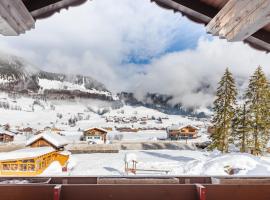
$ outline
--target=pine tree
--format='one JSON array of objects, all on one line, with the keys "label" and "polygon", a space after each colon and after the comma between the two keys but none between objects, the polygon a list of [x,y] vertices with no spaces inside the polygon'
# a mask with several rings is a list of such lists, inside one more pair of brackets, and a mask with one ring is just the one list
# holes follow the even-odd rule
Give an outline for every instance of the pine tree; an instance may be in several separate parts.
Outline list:
[{"label": "pine tree", "polygon": [[217,89],[216,98],[214,102],[214,106],[213,108],[214,114],[212,122],[215,128],[214,132],[211,136],[212,142],[209,148],[212,149],[216,148],[221,151],[224,152],[228,152],[229,138],[231,134],[231,132],[232,120],[235,115],[236,99],[237,93],[234,79],[231,73],[227,67]]},{"label": "pine tree", "polygon": [[240,148],[240,152],[247,152],[247,148],[250,140],[250,123],[249,123],[247,115],[248,115],[246,107],[246,103],[245,103],[242,105],[237,107],[236,109],[235,116],[232,122],[232,127],[233,131],[232,132],[233,140],[235,145]]},{"label": "pine tree", "polygon": [[270,119],[270,100],[269,102],[270,92],[269,83],[261,67],[258,67],[255,72],[251,77],[249,83],[248,88],[245,95],[247,102],[248,119],[251,125],[252,133],[252,139],[250,145],[251,150],[252,148],[252,154],[256,155],[261,154],[264,150],[269,139]]}]

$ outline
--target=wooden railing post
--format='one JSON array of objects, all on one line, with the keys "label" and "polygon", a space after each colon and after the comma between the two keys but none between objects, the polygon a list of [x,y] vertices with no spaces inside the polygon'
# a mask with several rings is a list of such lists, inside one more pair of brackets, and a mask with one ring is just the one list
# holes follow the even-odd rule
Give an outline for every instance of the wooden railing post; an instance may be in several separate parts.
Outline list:
[{"label": "wooden railing post", "polygon": [[199,184],[196,184],[196,188],[198,197],[198,200],[206,200],[206,189],[203,185]]},{"label": "wooden railing post", "polygon": [[53,197],[54,195],[53,200],[61,200],[61,189],[62,185],[57,185],[54,187],[53,194],[54,192]]}]

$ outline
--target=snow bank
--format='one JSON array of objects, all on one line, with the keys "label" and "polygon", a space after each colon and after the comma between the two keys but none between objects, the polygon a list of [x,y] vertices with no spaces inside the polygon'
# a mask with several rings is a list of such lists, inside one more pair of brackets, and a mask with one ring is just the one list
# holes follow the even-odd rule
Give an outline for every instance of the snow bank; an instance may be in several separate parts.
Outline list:
[{"label": "snow bank", "polygon": [[43,171],[42,176],[47,176],[58,175],[62,173],[62,167],[58,161],[55,161],[53,162]]},{"label": "snow bank", "polygon": [[270,163],[266,161],[259,157],[256,157],[252,155],[244,153],[231,153],[227,154],[211,154],[204,160],[198,160],[188,163],[185,168],[185,173],[189,175],[229,175],[226,171],[227,168],[237,169],[237,173],[234,175],[265,175],[270,173]]}]

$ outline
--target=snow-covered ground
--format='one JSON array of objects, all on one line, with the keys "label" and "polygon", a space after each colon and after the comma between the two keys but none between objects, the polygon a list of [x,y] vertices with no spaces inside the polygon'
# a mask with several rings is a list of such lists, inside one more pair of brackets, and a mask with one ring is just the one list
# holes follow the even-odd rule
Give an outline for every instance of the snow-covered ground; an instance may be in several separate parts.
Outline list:
[{"label": "snow-covered ground", "polygon": [[[146,151],[121,151],[118,153],[112,154],[108,153],[80,154],[72,155],[70,159],[69,170],[66,172],[62,173],[58,163],[53,163],[41,176],[52,175],[68,175],[72,176],[81,175],[90,175],[94,176],[103,175],[116,175],[118,176],[127,175],[124,170],[124,160],[126,154],[135,154],[138,162],[137,169],[148,170],[164,170],[169,171],[168,175],[227,175],[226,170],[227,166],[238,169],[238,173],[235,175],[268,175],[270,172],[270,157],[256,157],[249,154],[234,153],[226,154],[221,154],[217,152],[211,152],[184,150],[148,150]],[[166,175],[164,172],[150,172],[152,171],[144,172],[138,170],[137,175]]]},{"label": "snow-covered ground", "polygon": [[[125,106],[119,109],[112,110],[107,103],[94,100],[54,101],[47,101],[39,100],[36,104],[34,99],[24,97],[13,99],[6,94],[0,93],[0,104],[8,103],[11,109],[5,109],[0,106],[0,125],[9,124],[11,129],[15,130],[28,127],[32,127],[36,130],[43,130],[46,126],[55,127],[62,130],[60,133],[65,137],[70,144],[80,142],[82,131],[91,127],[108,127],[113,129],[108,134],[108,138],[114,138],[115,135],[122,135],[122,142],[132,142],[153,141],[166,138],[167,134],[165,128],[172,125],[181,125],[190,124],[200,127],[199,138],[187,141],[190,143],[208,141],[208,136],[206,133],[208,122],[182,116],[172,115],[167,115],[156,110],[143,107],[137,107]],[[270,172],[270,158],[266,155],[263,157],[255,157],[251,155],[238,153],[222,154],[215,152],[210,152],[199,150],[122,150],[118,153],[107,153],[75,154],[71,155],[68,166],[69,170],[65,173],[61,171],[61,167],[58,162],[54,162],[46,169],[42,175],[69,175],[73,176],[78,175],[125,175],[124,168],[124,159],[126,154],[135,154],[138,159],[138,169],[151,170],[167,170],[169,175],[228,175],[226,171],[228,167],[237,169],[237,175],[268,175]],[[106,119],[115,117],[122,118],[147,118],[147,123],[141,123],[141,121],[131,122],[124,122],[106,121]],[[162,130],[141,130],[137,132],[122,132],[116,131],[116,127],[128,127],[144,129],[150,129],[154,127]],[[13,143],[18,144],[18,143],[25,144],[27,139],[31,136],[17,134]],[[143,172],[138,171],[138,175],[165,175],[165,172]],[[97,111],[105,107],[109,111],[103,115],[97,114]],[[75,118],[79,120],[73,125],[68,124],[69,119]],[[162,118],[162,123],[157,123],[157,118]]]},{"label": "snow-covered ground", "polygon": [[65,81],[61,81],[53,80],[43,79],[39,78],[39,84],[42,89],[46,89],[67,90],[78,90],[84,92],[98,94],[102,94],[107,96],[111,96],[111,93],[106,91],[99,91],[95,89],[86,89],[84,83],[80,85],[78,84],[73,83]]}]

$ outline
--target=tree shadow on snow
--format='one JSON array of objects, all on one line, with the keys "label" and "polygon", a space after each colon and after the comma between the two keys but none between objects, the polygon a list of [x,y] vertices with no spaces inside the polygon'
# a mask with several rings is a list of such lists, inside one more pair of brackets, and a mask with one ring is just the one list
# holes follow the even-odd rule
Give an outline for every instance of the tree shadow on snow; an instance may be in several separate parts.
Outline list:
[{"label": "tree shadow on snow", "polygon": [[120,170],[110,167],[103,167],[104,169],[110,172],[115,172],[121,175],[123,175],[123,171],[122,173]]},{"label": "tree shadow on snow", "polygon": [[146,154],[160,158],[164,158],[169,160],[180,161],[189,161],[196,160],[196,159],[188,157],[182,156],[173,156],[166,154],[156,152],[140,151]]}]

